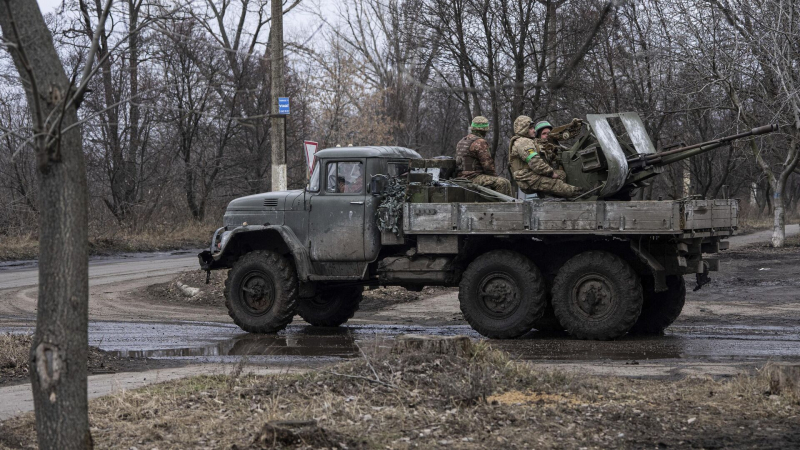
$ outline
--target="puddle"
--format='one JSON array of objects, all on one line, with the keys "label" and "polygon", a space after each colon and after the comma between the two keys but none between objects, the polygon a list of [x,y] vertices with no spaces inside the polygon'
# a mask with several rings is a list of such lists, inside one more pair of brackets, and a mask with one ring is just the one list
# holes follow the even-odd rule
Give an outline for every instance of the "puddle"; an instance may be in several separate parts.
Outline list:
[{"label": "puddle", "polygon": [[213,344],[200,347],[193,347],[141,350],[124,350],[110,351],[114,356],[129,357],[170,358],[199,357],[246,356],[283,356],[306,357],[332,357],[345,358],[359,356],[359,351],[354,334],[349,329],[335,329],[329,330],[311,329],[296,333],[272,335],[243,334],[234,338]]},{"label": "puddle", "polygon": [[[383,345],[399,334],[464,335],[476,340],[483,339],[467,325],[433,326],[378,325],[352,325],[340,328],[318,328],[305,325],[291,325],[276,335],[247,334],[233,324],[196,322],[150,323],[118,322],[91,322],[89,328],[89,344],[122,357],[141,357],[216,362],[236,362],[246,356],[252,363],[283,362],[308,364],[360,356],[360,348],[368,350],[370,346]],[[573,339],[565,334],[533,332],[516,340],[489,340],[492,346],[509,353],[513,359],[536,361],[613,361],[626,364],[632,361],[661,360],[710,361],[800,361],[800,327],[722,325],[672,326],[665,336],[638,337],[632,336],[613,341],[585,341]],[[0,331],[20,331],[25,327],[8,327]]]}]

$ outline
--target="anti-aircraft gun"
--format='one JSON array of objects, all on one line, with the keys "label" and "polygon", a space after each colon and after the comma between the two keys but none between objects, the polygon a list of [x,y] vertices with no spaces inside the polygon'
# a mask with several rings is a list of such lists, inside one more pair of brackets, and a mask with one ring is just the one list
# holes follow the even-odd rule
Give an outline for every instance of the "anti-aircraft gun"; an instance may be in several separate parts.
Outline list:
[{"label": "anti-aircraft gun", "polygon": [[[577,200],[630,200],[634,190],[646,186],[648,180],[660,174],[665,166],[721,147],[741,138],[770,133],[777,130],[777,125],[767,125],[742,133],[688,146],[678,144],[679,148],[673,148],[657,153],[638,114],[630,112],[611,114],[591,114],[586,116],[590,132],[582,135],[569,150],[561,152],[562,163],[566,171],[568,183],[583,188],[585,192]],[[617,117],[623,129],[615,130],[608,121]]]}]

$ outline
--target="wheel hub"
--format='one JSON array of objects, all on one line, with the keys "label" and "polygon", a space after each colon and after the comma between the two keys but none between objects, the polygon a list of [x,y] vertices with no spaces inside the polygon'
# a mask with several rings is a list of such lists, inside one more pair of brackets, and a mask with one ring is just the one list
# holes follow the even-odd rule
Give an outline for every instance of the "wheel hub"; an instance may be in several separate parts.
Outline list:
[{"label": "wheel hub", "polygon": [[492,274],[484,278],[479,289],[479,297],[484,308],[492,315],[496,317],[503,317],[508,315],[514,311],[520,304],[520,298],[516,283],[511,278],[504,274]]},{"label": "wheel hub", "polygon": [[573,298],[580,310],[589,317],[598,318],[608,313],[612,308],[614,299],[612,290],[608,282],[604,277],[597,275],[586,275],[577,283],[573,293]]},{"label": "wheel hub", "polygon": [[255,272],[246,275],[241,285],[241,296],[246,306],[252,313],[259,314],[266,314],[272,307],[275,300],[275,290],[274,283],[268,275],[259,272]]},{"label": "wheel hub", "polygon": [[576,284],[573,293],[573,300],[581,311],[588,316],[592,318],[601,318],[613,309],[614,301],[614,292],[611,288],[610,284],[606,278],[599,275],[591,274],[583,277]]}]

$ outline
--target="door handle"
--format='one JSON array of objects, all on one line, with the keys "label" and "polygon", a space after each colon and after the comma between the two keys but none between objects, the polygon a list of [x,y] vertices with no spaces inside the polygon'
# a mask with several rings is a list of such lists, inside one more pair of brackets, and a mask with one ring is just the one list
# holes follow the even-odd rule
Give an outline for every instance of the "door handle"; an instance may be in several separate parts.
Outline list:
[{"label": "door handle", "polygon": [[353,201],[355,202],[350,202],[351,205],[364,205],[364,201]]}]

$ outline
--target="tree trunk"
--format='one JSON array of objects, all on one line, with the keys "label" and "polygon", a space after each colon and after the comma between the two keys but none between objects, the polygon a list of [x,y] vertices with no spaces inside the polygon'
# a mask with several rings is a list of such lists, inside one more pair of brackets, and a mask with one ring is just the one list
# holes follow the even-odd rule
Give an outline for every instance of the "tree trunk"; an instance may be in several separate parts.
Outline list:
[{"label": "tree trunk", "polygon": [[81,133],[75,103],[60,112],[64,103],[73,93],[48,29],[35,2],[24,0],[6,0],[0,3],[0,25],[5,40],[16,45],[10,51],[25,88],[35,130],[43,133],[56,123],[56,131],[35,141],[38,163],[40,222],[39,284],[36,329],[31,351],[31,379],[39,447],[65,449],[91,448],[92,442],[89,427],[87,402],[88,306],[87,184]]},{"label": "tree trunk", "polygon": [[782,192],[784,191],[784,186],[779,182],[775,189],[774,200],[773,198],[774,209],[773,234],[771,240],[772,246],[775,248],[780,248],[784,246],[785,236],[785,213],[784,204],[782,196]]},{"label": "tree trunk", "polygon": [[139,25],[138,18],[142,1],[129,0],[128,4],[129,12],[129,49],[130,61],[129,65],[130,79],[129,126],[129,143],[128,154],[124,162],[124,212],[129,215],[133,206],[136,202],[138,185],[137,178],[137,158],[141,144],[140,111],[139,104],[141,100],[139,96],[139,33],[137,29]]}]

